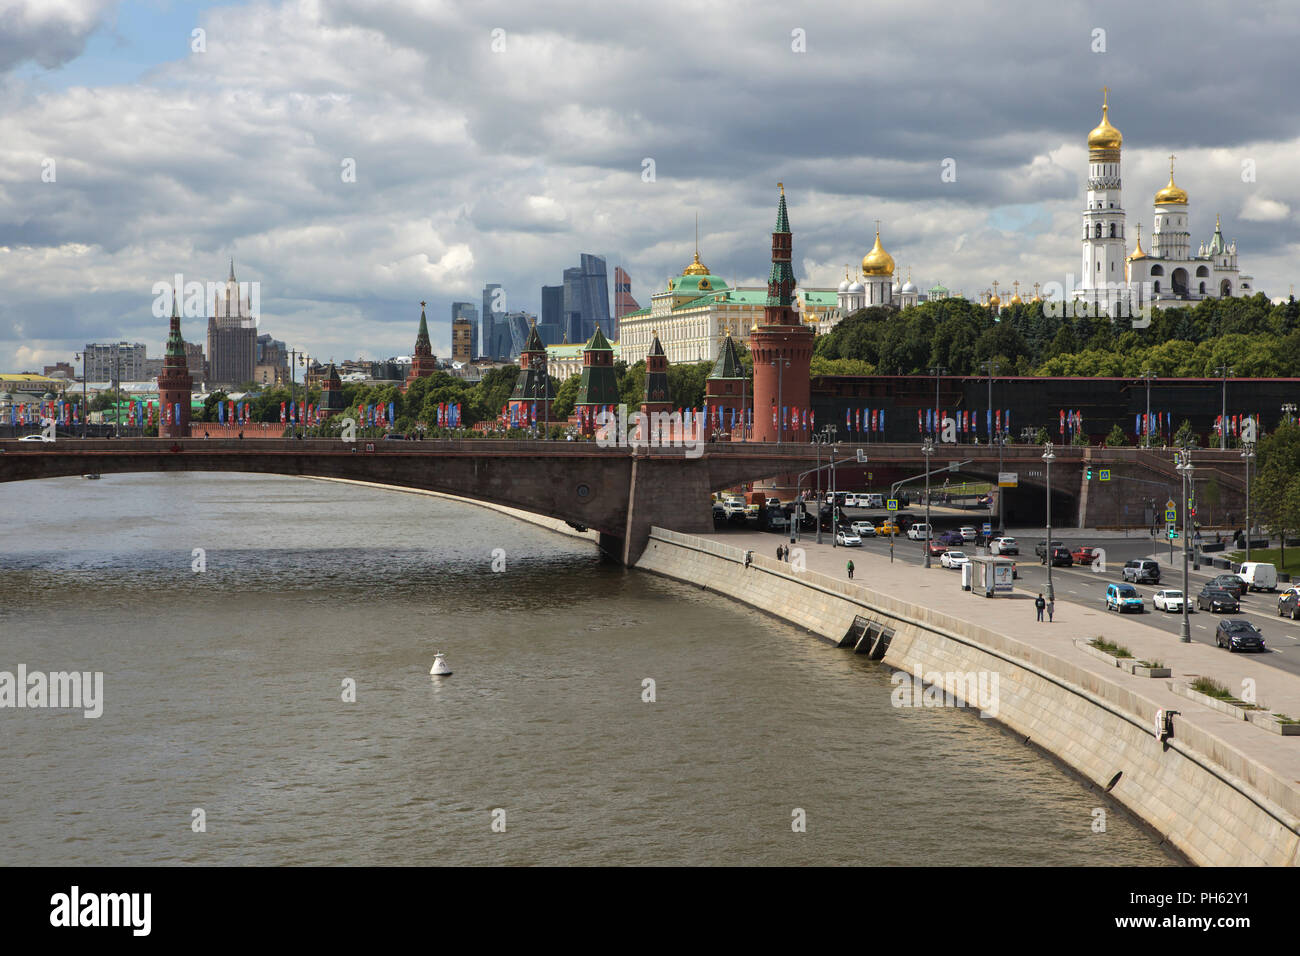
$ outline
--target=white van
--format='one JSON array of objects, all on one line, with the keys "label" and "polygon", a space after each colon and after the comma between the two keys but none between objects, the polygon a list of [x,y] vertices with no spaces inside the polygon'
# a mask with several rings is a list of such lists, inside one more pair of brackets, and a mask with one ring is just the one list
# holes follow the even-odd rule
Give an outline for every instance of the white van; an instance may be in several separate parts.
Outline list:
[{"label": "white van", "polygon": [[882,494],[872,493],[865,495],[865,499],[863,506],[871,508],[882,508],[886,505]]},{"label": "white van", "polygon": [[1253,562],[1241,563],[1237,574],[1246,584],[1248,590],[1265,591],[1275,591],[1277,584],[1277,574],[1275,566],[1271,563]]}]

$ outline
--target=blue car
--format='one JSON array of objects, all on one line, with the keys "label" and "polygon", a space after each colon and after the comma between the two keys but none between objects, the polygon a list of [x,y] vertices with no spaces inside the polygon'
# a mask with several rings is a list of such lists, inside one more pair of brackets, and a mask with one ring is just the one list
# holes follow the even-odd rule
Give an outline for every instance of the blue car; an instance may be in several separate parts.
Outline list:
[{"label": "blue car", "polygon": [[1131,584],[1111,584],[1107,586],[1105,601],[1107,610],[1114,610],[1120,613],[1128,612],[1145,613],[1145,601]]}]

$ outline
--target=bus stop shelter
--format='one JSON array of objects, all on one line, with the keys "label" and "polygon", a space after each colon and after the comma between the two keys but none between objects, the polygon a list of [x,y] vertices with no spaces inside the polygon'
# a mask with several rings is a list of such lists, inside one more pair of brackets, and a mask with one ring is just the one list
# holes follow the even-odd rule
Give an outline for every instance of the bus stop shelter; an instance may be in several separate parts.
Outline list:
[{"label": "bus stop shelter", "polygon": [[1000,595],[1009,594],[1013,592],[1014,561],[1005,557],[985,555],[977,555],[969,559],[972,570],[971,591],[989,598]]}]

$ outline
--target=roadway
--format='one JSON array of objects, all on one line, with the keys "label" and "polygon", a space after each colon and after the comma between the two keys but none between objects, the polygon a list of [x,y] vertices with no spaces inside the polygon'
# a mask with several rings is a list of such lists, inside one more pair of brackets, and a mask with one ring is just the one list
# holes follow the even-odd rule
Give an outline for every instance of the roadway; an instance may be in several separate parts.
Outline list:
[{"label": "roadway", "polygon": [[[1106,585],[1122,582],[1121,569],[1129,559],[1154,558],[1161,564],[1161,585],[1135,585],[1149,609],[1140,619],[1177,639],[1181,636],[1182,614],[1154,610],[1153,594],[1164,588],[1182,589],[1182,552],[1176,546],[1172,565],[1167,542],[1157,541],[1142,532],[1095,531],[1053,528],[1052,539],[1061,541],[1071,550],[1083,545],[1105,549],[1106,569],[1102,571],[1078,566],[1052,568],[1052,577],[1056,599],[1104,608]],[[1241,598],[1241,612],[1229,616],[1192,609],[1189,619],[1192,641],[1214,646],[1217,623],[1224,617],[1242,617],[1261,627],[1269,652],[1252,656],[1283,671],[1300,675],[1300,623],[1276,615],[1277,593],[1247,591]],[[1035,594],[1046,589],[1047,570],[1034,554],[1034,545],[1045,538],[1045,529],[1012,529],[1008,531],[1021,545],[1021,555],[1010,557],[1017,562],[1017,588]],[[940,510],[932,507],[932,520],[939,532],[962,525],[982,526],[986,513],[979,511]],[[899,535],[893,538],[894,561],[924,565],[924,544]],[[1189,591],[1193,598],[1212,577],[1226,572],[1203,564],[1201,571],[1192,571],[1189,564]],[[889,557],[889,537],[863,538],[863,550]],[[882,515],[877,509],[857,511],[850,508],[843,511],[848,520],[874,520]],[[913,520],[924,521],[924,509],[913,506],[904,513]],[[816,532],[803,532],[800,543],[806,546],[816,543]],[[955,549],[974,556],[979,551],[972,543]],[[829,549],[832,536],[823,528],[824,547]],[[772,533],[773,548],[784,539]],[[944,569],[945,573],[957,575],[960,571]]]}]

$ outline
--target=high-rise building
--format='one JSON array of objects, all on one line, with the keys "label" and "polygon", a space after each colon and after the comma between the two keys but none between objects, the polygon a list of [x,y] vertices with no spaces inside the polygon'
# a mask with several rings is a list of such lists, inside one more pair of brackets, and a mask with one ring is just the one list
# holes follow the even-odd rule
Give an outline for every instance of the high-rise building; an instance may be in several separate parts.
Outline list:
[{"label": "high-rise building", "polygon": [[189,438],[193,380],[187,369],[185,344],[181,335],[180,318],[176,296],[173,294],[173,306],[163,368],[158,378],[159,403],[160,407],[159,438]]},{"label": "high-rise building", "polygon": [[472,343],[473,331],[470,321],[463,316],[457,316],[452,323],[452,348],[451,357],[454,362],[465,364],[471,362],[473,358],[473,347]]},{"label": "high-rise building", "polygon": [[508,332],[510,344],[507,353],[507,357],[512,359],[520,356],[531,336],[531,331],[536,323],[536,316],[525,311],[507,313],[499,318],[499,326]]},{"label": "high-rise building", "polygon": [[619,321],[625,315],[631,312],[639,311],[641,307],[631,294],[630,275],[621,267],[616,267],[614,274],[615,302],[614,318]]},{"label": "high-rise building", "polygon": [[564,285],[558,286],[541,286],[541,316],[538,326],[538,332],[545,345],[558,345],[564,337]]},{"label": "high-rise building", "polygon": [[202,343],[194,343],[186,341],[184,345],[186,354],[187,369],[193,378],[201,382],[207,382],[207,366]]},{"label": "high-rise building", "polygon": [[469,302],[453,302],[451,306],[451,316],[453,324],[457,318],[464,318],[470,322],[471,330],[470,348],[471,354],[477,350],[477,344],[480,340],[479,336],[480,320],[478,310],[474,304]]},{"label": "high-rise building", "polygon": [[500,283],[489,283],[484,286],[482,297],[481,339],[472,343],[471,350],[474,356],[481,355],[489,357],[498,357],[495,351],[495,327],[499,320],[499,316],[506,311],[505,294]]},{"label": "high-rise building", "polygon": [[610,314],[608,281],[605,258],[581,253],[579,267],[565,269],[563,275],[564,298],[563,309],[563,329],[571,342],[586,341],[592,337],[597,326],[608,331],[617,340],[617,324],[611,322]]},{"label": "high-rise building", "polygon": [[121,342],[113,344],[86,344],[83,354],[83,375],[87,382],[144,381],[152,377],[147,370],[146,346],[142,343]]},{"label": "high-rise building", "polygon": [[209,317],[207,335],[207,351],[209,367],[209,384],[226,387],[236,386],[253,380],[257,361],[257,328],[248,300],[242,297],[236,280],[232,261],[224,295],[217,294],[213,316]]}]

